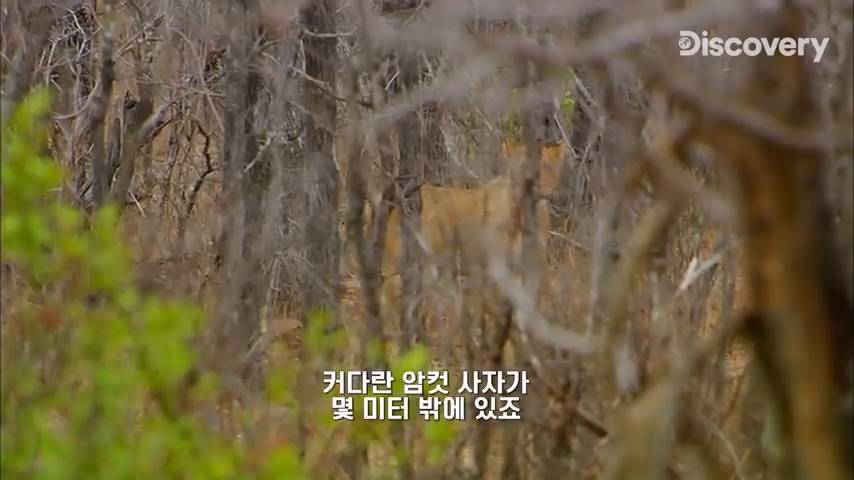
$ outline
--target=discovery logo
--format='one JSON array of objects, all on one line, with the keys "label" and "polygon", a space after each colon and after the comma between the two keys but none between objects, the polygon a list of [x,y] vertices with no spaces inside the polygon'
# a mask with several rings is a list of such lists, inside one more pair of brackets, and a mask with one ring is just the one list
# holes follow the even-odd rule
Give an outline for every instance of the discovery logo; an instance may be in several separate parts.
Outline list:
[{"label": "discovery logo", "polygon": [[691,31],[684,30],[679,32],[680,37],[678,41],[680,56],[692,56],[698,54],[705,56],[736,56],[745,55],[753,57],[763,54],[769,56],[780,54],[784,56],[803,56],[807,55],[808,50],[813,53],[813,63],[819,63],[828,44],[829,38],[818,39],[813,37],[805,38],[794,38],[790,37],[778,38],[752,37],[742,38],[732,37],[726,38],[714,36],[709,36],[709,32],[704,30],[701,34]]}]

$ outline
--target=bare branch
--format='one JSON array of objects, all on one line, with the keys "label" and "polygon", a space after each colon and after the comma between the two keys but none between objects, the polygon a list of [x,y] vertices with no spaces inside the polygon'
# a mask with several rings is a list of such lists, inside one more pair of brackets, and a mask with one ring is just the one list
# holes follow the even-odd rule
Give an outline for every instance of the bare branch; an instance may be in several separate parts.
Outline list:
[{"label": "bare branch", "polygon": [[97,87],[92,98],[93,102],[89,120],[89,130],[93,132],[92,178],[93,192],[93,205],[96,209],[102,204],[108,191],[112,173],[107,157],[105,131],[106,122],[105,118],[112,95],[113,87],[115,62],[113,57],[114,37],[111,25],[107,25],[101,32],[101,50],[100,54],[101,64],[100,74]]},{"label": "bare branch", "polygon": [[494,250],[487,257],[489,275],[505,296],[512,304],[516,312],[514,316],[520,329],[529,333],[537,340],[560,350],[571,352],[580,355],[588,355],[597,351],[601,346],[600,340],[576,333],[570,330],[554,326],[543,317],[537,309],[534,299],[514,276],[507,265],[503,254],[487,246],[494,243],[487,240],[481,243],[486,249]]}]

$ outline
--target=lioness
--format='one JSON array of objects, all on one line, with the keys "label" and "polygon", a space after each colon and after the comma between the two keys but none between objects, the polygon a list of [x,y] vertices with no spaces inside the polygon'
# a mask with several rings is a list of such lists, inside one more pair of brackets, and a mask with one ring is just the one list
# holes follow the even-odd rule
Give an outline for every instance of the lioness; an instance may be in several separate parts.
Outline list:
[{"label": "lioness", "polygon": [[[518,221],[517,194],[513,186],[513,176],[509,171],[479,188],[467,189],[421,185],[420,190],[422,203],[420,235],[435,264],[454,251],[454,243],[459,239],[465,243],[465,232],[471,232],[480,227],[486,227],[498,233],[501,248],[507,251],[518,245],[521,238],[521,231]],[[542,248],[546,245],[550,224],[550,218],[547,200],[557,183],[561,165],[566,152],[556,104],[548,101],[541,109],[541,120],[535,130],[536,140],[540,146],[539,180],[538,190],[542,197],[537,202],[538,239]],[[400,278],[399,274],[401,258],[401,214],[395,207],[390,213],[385,236],[385,245],[382,258],[382,292],[384,311],[391,305],[397,305]],[[510,169],[521,170],[526,154],[526,146],[522,143],[506,139],[502,145],[502,154]]]}]

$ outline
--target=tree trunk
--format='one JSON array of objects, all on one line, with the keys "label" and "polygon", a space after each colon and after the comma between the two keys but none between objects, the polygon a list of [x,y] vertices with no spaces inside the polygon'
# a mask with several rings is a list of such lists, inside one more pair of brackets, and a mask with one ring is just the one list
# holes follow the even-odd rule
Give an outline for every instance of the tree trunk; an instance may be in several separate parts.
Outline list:
[{"label": "tree trunk", "polygon": [[[401,236],[401,263],[400,268],[402,284],[402,308],[400,317],[402,338],[401,347],[405,349],[410,347],[422,337],[421,279],[421,258],[417,235],[420,231],[420,219],[422,206],[420,188],[423,181],[423,133],[419,111],[415,110],[404,115],[399,124],[399,137],[400,165],[398,182],[402,223]],[[407,52],[400,59],[400,77],[401,87],[404,92],[417,88],[422,76],[421,66],[417,55]]]},{"label": "tree trunk", "polygon": [[[338,176],[334,158],[334,143],[333,134],[336,117],[336,104],[334,98],[314,85],[306,85],[306,104],[312,113],[306,116],[306,155],[308,220],[306,226],[307,259],[314,270],[305,292],[304,306],[308,308],[334,308],[339,289],[336,203],[337,205]],[[311,35],[303,39],[305,53],[306,73],[334,90],[336,86],[336,38]],[[312,32],[319,34],[335,33],[337,0],[315,0],[307,5],[302,13],[303,25]]]},{"label": "tree trunk", "polygon": [[[849,329],[852,310],[835,277],[836,268],[823,213],[826,209],[819,181],[825,161],[815,150],[792,148],[753,132],[745,132],[744,126],[719,117],[705,122],[705,128],[719,150],[724,173],[731,173],[739,208],[739,225],[745,233],[745,264],[751,313],[746,324],[756,347],[757,360],[770,381],[772,404],[780,421],[780,440],[787,452],[774,477],[836,479],[851,478],[850,427],[841,421],[838,408],[842,398],[839,379],[851,361],[850,350],[837,340]],[[742,100],[785,126],[809,130],[815,117],[809,78],[801,58],[778,56],[759,58],[750,88],[743,92]],[[775,37],[802,37],[805,33],[800,12],[791,5],[781,15]]]},{"label": "tree trunk", "polygon": [[[334,159],[334,136],[336,117],[336,103],[332,96],[312,82],[305,84],[305,104],[310,112],[305,117],[306,144],[305,148],[304,183],[307,216],[305,230],[306,258],[312,271],[308,272],[302,303],[305,309],[321,309],[333,315],[326,327],[330,330],[339,327],[334,309],[339,298],[339,257],[337,221],[338,174]],[[314,34],[303,37],[306,74],[327,86],[329,90],[336,90],[336,51],[337,39],[333,36],[319,36],[335,33],[337,0],[313,0],[306,5],[301,13],[303,26]],[[300,406],[298,425],[299,442],[305,452],[309,446],[309,428],[318,388],[316,381],[317,360],[325,363],[326,359],[309,358],[307,346],[303,345],[300,352],[302,360],[297,379],[298,399]],[[305,332],[309,317],[304,318]]]},{"label": "tree trunk", "polygon": [[261,74],[257,71],[255,44],[259,31],[252,13],[256,5],[249,1],[244,10],[237,13],[241,24],[235,28],[228,82],[230,105],[227,105],[224,120],[223,158],[224,162],[222,206],[226,224],[219,244],[222,274],[220,312],[216,332],[217,338],[216,345],[217,361],[225,362],[222,368],[231,369],[235,359],[239,357],[259,328],[258,315],[264,282],[259,274],[261,263],[257,246],[261,225],[263,192],[266,188],[269,166],[267,162],[257,162],[246,172],[246,167],[252,163],[258,153],[258,140],[254,125],[255,121],[254,108],[257,103],[262,84]]}]

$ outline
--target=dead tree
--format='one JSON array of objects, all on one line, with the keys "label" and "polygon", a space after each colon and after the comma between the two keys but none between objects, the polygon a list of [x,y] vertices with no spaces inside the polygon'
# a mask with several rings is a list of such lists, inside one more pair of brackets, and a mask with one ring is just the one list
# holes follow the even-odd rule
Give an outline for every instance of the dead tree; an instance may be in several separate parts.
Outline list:
[{"label": "dead tree", "polygon": [[[422,202],[419,188],[423,181],[424,167],[423,130],[421,121],[420,108],[404,115],[399,124],[399,141],[400,161],[398,181],[399,198],[403,225],[401,240],[401,261],[400,268],[403,293],[400,317],[400,326],[403,336],[402,347],[410,346],[422,336],[422,328],[423,318],[421,304],[421,272],[420,249],[417,239],[417,232],[420,232],[420,221]],[[412,91],[421,83],[423,72],[418,55],[414,52],[405,52],[399,57],[401,90],[405,92]]]},{"label": "dead tree", "polygon": [[[34,80],[33,75],[37,65],[39,56],[48,45],[52,27],[59,16],[60,10],[47,1],[29,2],[20,0],[4,6],[3,25],[4,34],[2,39],[11,43],[11,50],[14,54],[9,63],[9,69],[6,73],[4,81],[4,94],[0,102],[0,120],[5,120],[11,114],[12,110],[28,92]],[[11,36],[16,27],[26,29]],[[24,43],[17,43],[18,38],[23,39]]]},{"label": "dead tree", "polygon": [[238,358],[259,327],[258,316],[265,283],[259,274],[261,261],[258,257],[258,238],[261,226],[263,192],[266,186],[269,161],[257,161],[259,141],[255,126],[255,109],[262,86],[262,79],[258,67],[257,43],[261,32],[257,22],[255,1],[248,1],[232,12],[236,27],[232,33],[230,63],[227,75],[228,102],[225,107],[223,149],[223,179],[222,210],[225,215],[225,226],[220,238],[219,255],[222,293],[218,307],[220,311],[215,327],[216,333],[215,351],[217,358],[227,362],[221,367],[229,369],[230,359]]},{"label": "dead tree", "polygon": [[[334,159],[334,138],[337,110],[336,99],[313,82],[306,85],[306,104],[311,111],[305,118],[306,134],[307,207],[308,215],[305,232],[307,257],[315,279],[309,281],[305,291],[304,304],[306,308],[332,308],[339,296],[337,226],[336,212],[338,188],[338,174]],[[334,89],[336,85],[337,52],[336,23],[336,13],[338,2],[334,0],[313,0],[302,11],[302,24],[314,34],[302,37],[305,54],[305,71],[308,76]]]}]

